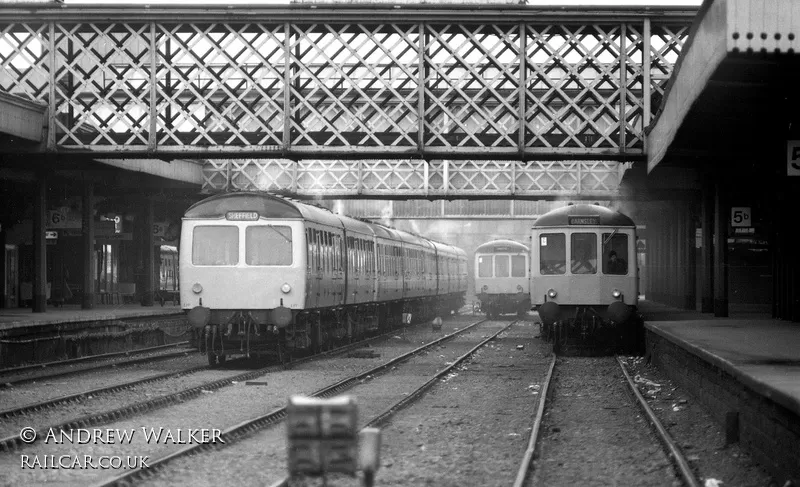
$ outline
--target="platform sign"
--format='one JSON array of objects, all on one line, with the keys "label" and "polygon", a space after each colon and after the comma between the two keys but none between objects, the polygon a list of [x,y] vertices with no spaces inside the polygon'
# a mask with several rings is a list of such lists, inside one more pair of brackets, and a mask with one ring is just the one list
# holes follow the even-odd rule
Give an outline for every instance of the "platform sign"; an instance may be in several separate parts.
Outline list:
[{"label": "platform sign", "polygon": [[731,207],[731,221],[732,227],[748,227],[752,226],[751,209],[750,207]]},{"label": "platform sign", "polygon": [[81,215],[75,212],[69,210],[69,208],[61,208],[54,210],[49,210],[48,215],[47,228],[67,229],[82,229],[82,224]]},{"label": "platform sign", "polygon": [[787,141],[787,176],[800,176],[800,140]]}]

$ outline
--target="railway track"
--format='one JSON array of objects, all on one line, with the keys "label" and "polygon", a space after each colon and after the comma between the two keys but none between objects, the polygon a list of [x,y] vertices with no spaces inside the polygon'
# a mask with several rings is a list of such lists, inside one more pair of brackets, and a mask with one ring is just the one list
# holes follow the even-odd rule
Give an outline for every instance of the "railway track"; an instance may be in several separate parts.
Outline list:
[{"label": "railway track", "polygon": [[[676,468],[676,475],[683,484],[690,487],[699,487],[700,484],[692,472],[687,460],[674,440],[658,419],[632,380],[622,360],[616,356],[616,362],[620,369],[629,393],[631,397],[636,399],[636,405],[643,413],[651,427],[653,434],[657,437],[664,452]],[[542,425],[548,402],[552,402],[551,389],[552,377],[559,359],[554,355],[542,389],[537,410],[527,448],[524,454],[515,479],[514,487],[529,487],[547,484],[542,482],[535,467],[537,449],[541,458]]]},{"label": "railway track", "polygon": [[[100,411],[36,429],[39,436],[51,430],[85,428],[123,419],[157,409],[180,403],[237,382],[242,382],[282,370],[286,367],[296,366],[307,362],[345,353],[396,333],[398,330],[391,330],[383,334],[314,355],[293,360],[285,364],[277,364],[207,382],[172,393],[133,403],[112,410]],[[197,372],[211,369],[207,364],[144,378],[46,400],[16,408],[0,411],[0,418],[9,418],[40,411],[102,394],[114,393],[145,384],[191,374]],[[0,451],[10,451],[25,444],[18,434],[0,438]]]},{"label": "railway track", "polygon": [[185,355],[196,351],[196,349],[188,349],[142,357],[131,358],[127,360],[110,361],[92,366],[66,370],[57,371],[47,374],[37,374],[15,378],[13,377],[22,373],[35,371],[43,369],[47,370],[95,361],[104,360],[143,354],[186,345],[189,342],[181,342],[175,344],[153,347],[126,352],[122,352],[51,362],[44,364],[4,369],[0,370],[0,387],[12,387],[28,383],[43,381],[105,369],[109,367],[122,367],[155,361],[165,360]]},{"label": "railway track", "polygon": [[[160,458],[149,461],[147,469],[131,470],[96,485],[100,486],[129,485],[149,478],[164,470],[178,459],[214,449],[221,449],[256,432],[277,425],[286,418],[286,407],[280,407],[266,414],[249,419],[222,431],[220,435],[222,442],[193,444],[182,448]],[[385,373],[400,363],[471,330],[487,320],[480,320],[443,337],[425,344],[366,371],[361,372],[320,389],[311,395],[315,397],[325,398],[334,396]],[[454,361],[421,386],[371,420],[367,426],[376,425],[388,420],[391,416],[417,399],[430,387],[484,345],[511,326],[512,322]],[[286,485],[279,483],[275,485]]]}]

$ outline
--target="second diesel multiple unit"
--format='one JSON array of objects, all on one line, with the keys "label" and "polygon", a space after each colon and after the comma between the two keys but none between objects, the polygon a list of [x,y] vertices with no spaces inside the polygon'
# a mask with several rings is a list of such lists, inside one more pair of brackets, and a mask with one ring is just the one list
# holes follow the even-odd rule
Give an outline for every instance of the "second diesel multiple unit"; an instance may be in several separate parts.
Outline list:
[{"label": "second diesel multiple unit", "polygon": [[530,294],[529,267],[529,248],[523,244],[510,240],[497,239],[487,242],[479,246],[475,252],[475,290],[481,309],[490,319],[502,314],[514,313],[523,317],[531,307]]},{"label": "second diesel multiple unit", "polygon": [[467,286],[466,255],[462,249],[405,232],[335,214],[324,209],[265,193],[234,193],[213,196],[195,204],[187,210],[183,219],[180,246],[180,280],[181,304],[194,328],[193,342],[208,354],[212,366],[232,353],[282,353],[297,349],[319,350],[369,331],[398,324],[404,319],[425,319],[459,309],[463,304]]},{"label": "second diesel multiple unit", "polygon": [[532,229],[531,262],[531,300],[542,322],[544,338],[554,341],[554,350],[596,353],[606,353],[621,349],[631,350],[641,345],[642,337],[641,319],[636,311],[638,300],[638,271],[636,263],[636,228],[633,220],[623,214],[598,205],[579,204],[556,209],[538,218]]}]

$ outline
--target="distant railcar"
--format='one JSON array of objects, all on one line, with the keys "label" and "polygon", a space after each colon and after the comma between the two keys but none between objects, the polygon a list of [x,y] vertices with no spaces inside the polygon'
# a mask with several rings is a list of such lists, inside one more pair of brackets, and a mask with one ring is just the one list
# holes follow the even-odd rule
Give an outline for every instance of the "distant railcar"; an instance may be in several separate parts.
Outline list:
[{"label": "distant railcar", "polygon": [[475,252],[475,290],[480,303],[481,310],[491,319],[503,314],[513,313],[523,317],[531,309],[529,270],[529,247],[515,241],[499,239],[487,242],[479,246]]},{"label": "distant railcar", "polygon": [[552,341],[557,352],[585,354],[610,353],[621,350],[639,349],[644,335],[637,310],[638,298],[638,274],[636,255],[636,228],[633,220],[618,212],[596,205],[578,204],[557,209],[540,216],[532,228],[531,263],[531,302],[538,312],[543,325],[543,336]]},{"label": "distant railcar", "polygon": [[294,350],[321,350],[370,332],[399,325],[404,318],[425,319],[463,307],[467,284],[466,255],[462,249],[384,226],[334,214],[328,210],[265,193],[233,193],[210,197],[190,207],[183,218],[180,245],[180,290],[182,307],[189,312],[189,320],[194,326],[193,342],[208,355],[213,366],[232,353],[285,355]]}]

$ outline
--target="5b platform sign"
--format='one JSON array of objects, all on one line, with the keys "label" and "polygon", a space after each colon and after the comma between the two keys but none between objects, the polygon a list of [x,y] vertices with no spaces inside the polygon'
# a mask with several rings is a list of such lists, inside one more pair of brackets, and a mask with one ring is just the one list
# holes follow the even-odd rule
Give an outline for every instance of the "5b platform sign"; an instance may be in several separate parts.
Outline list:
[{"label": "5b platform sign", "polygon": [[787,176],[800,176],[800,140],[787,141]]},{"label": "5b platform sign", "polygon": [[750,207],[731,207],[731,227],[752,227],[751,209]]}]

